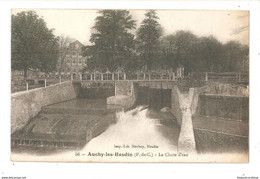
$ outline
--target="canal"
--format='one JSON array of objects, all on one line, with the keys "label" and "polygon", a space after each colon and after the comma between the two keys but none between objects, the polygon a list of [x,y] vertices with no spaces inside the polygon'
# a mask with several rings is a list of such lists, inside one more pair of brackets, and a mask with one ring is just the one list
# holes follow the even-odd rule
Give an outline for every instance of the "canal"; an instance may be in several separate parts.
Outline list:
[{"label": "canal", "polygon": [[[168,91],[152,90],[145,95],[146,88],[140,88],[138,102],[128,111],[124,111],[123,107],[119,105],[107,105],[105,97],[103,96],[99,98],[92,99],[82,93],[80,97],[75,99],[43,107],[41,111],[37,116],[30,120],[28,124],[23,129],[12,134],[12,158],[17,159],[27,156],[26,160],[30,159],[35,160],[34,156],[41,157],[51,156],[52,159],[64,156],[69,156],[73,158],[75,152],[110,152],[116,151],[120,152],[135,151],[141,149],[144,151],[160,151],[177,152],[177,146],[180,130],[180,126],[174,116],[170,113],[168,109],[170,102]],[[155,98],[160,99],[160,103],[157,103]]]}]

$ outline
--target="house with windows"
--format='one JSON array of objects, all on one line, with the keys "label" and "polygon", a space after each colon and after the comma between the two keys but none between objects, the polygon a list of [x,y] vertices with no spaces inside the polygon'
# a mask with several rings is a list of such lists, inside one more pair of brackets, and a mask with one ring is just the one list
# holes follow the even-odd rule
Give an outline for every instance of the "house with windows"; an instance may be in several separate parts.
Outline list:
[{"label": "house with windows", "polygon": [[87,64],[87,58],[82,56],[82,48],[84,45],[77,40],[69,44],[67,54],[66,52],[65,60],[64,64],[61,70],[61,75],[64,76],[70,77],[72,74],[74,79],[79,77],[82,70]]}]

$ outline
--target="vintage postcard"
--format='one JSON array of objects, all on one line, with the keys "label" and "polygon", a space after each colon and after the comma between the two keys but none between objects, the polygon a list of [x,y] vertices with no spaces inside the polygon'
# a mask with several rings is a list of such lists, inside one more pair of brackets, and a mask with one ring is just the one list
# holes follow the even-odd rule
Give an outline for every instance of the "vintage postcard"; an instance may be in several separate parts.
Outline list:
[{"label": "vintage postcard", "polygon": [[11,161],[98,162],[210,162],[248,163],[249,155],[249,10],[163,10],[149,9],[143,10],[127,9],[18,9],[12,8],[11,13]]}]

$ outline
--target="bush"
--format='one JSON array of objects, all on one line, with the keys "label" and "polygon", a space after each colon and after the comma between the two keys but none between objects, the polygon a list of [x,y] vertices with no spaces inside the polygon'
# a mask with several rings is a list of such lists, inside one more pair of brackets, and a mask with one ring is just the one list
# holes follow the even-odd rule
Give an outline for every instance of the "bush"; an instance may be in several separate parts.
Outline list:
[{"label": "bush", "polygon": [[44,84],[44,80],[38,80],[38,84],[43,85]]},{"label": "bush", "polygon": [[36,82],[32,79],[28,79],[26,82],[30,85],[34,85],[35,83]]}]

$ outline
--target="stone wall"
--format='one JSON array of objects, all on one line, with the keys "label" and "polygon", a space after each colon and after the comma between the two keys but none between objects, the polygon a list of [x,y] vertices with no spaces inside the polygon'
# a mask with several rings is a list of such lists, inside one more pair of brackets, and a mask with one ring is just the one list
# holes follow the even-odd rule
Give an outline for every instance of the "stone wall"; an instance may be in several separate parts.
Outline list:
[{"label": "stone wall", "polygon": [[215,82],[210,82],[204,87],[199,88],[195,88],[195,100],[197,104],[195,109],[192,115],[200,115],[212,117],[217,117],[236,120],[243,121],[248,121],[249,115],[249,91],[248,86],[236,84],[219,83]]},{"label": "stone wall", "polygon": [[210,94],[200,94],[199,97],[200,101],[199,104],[200,108],[197,113],[199,115],[212,117],[225,119],[230,120],[230,119],[235,120],[241,121],[248,122],[249,118],[249,98],[247,97],[233,96],[226,96]]},{"label": "stone wall", "polygon": [[178,121],[181,126],[182,118],[182,112],[180,108],[180,100],[179,102],[180,98],[179,100],[180,95],[180,91],[177,86],[174,86],[172,90],[171,97],[171,112],[174,114]]},{"label": "stone wall", "polygon": [[111,104],[120,105],[122,106],[127,110],[134,106],[136,102],[137,96],[137,84],[132,83],[134,82],[124,81],[117,81],[119,82],[115,82],[115,96],[111,96],[107,98],[107,104]]},{"label": "stone wall", "polygon": [[133,82],[127,81],[116,81],[115,84],[115,96],[124,95],[131,95],[132,91],[131,91],[133,84]]},{"label": "stone wall", "polygon": [[45,88],[41,88],[15,93],[11,95],[11,133],[12,133],[20,129],[25,126],[25,125],[30,119],[38,114],[43,106],[45,106],[56,103],[76,98],[76,93],[71,82],[62,82],[64,83],[52,85]]},{"label": "stone wall", "polygon": [[249,86],[244,85],[240,84],[232,84],[226,83],[212,82],[208,82],[206,86],[203,88],[200,89],[204,91],[204,93],[212,94],[216,94],[237,96],[249,96]]},{"label": "stone wall", "polygon": [[196,148],[199,153],[210,152],[248,152],[248,135],[244,131],[248,131],[249,109],[249,93],[248,86],[240,84],[229,84],[225,83],[210,82],[205,87],[195,88],[192,107],[194,108],[192,113],[193,119],[193,125],[194,133],[196,144]]},{"label": "stone wall", "polygon": [[208,130],[194,129],[194,132],[196,144],[196,149],[198,153],[229,153],[233,152],[238,153],[248,153],[248,142],[249,142],[247,137],[236,135],[232,135]]},{"label": "stone wall", "polygon": [[181,127],[180,133],[178,141],[178,152],[182,152],[195,153],[196,151],[194,134],[192,120],[192,114],[195,107],[196,110],[196,104],[197,99],[193,96],[195,96],[195,90],[194,88],[190,88],[188,93],[181,93],[177,86],[175,86],[172,90],[172,104],[171,108],[172,112],[176,117]]}]

